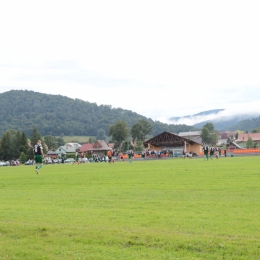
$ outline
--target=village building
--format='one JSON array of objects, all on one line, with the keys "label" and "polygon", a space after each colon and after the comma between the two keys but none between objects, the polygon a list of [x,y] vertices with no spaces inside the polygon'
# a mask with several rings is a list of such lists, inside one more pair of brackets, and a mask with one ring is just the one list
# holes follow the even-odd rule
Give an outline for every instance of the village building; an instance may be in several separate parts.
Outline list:
[{"label": "village building", "polygon": [[146,149],[153,150],[172,150],[174,154],[178,154],[182,152],[184,148],[184,150],[189,153],[192,152],[198,155],[202,152],[202,144],[193,140],[183,137],[179,136],[179,135],[168,132],[164,132],[144,142],[143,144]]},{"label": "village building", "polygon": [[200,136],[201,135],[201,131],[190,131],[188,132],[180,132],[178,135],[182,137],[186,138],[190,140],[192,140],[198,143],[202,144],[202,140]]},{"label": "village building", "polygon": [[93,145],[93,147],[88,150],[89,152],[90,150],[91,154],[95,154],[101,156],[105,156],[110,149],[111,152],[112,148],[103,140],[97,140]]},{"label": "village building", "polygon": [[233,141],[235,140],[235,136],[236,132],[232,131],[225,131],[223,132],[219,132],[217,133],[218,137],[218,140],[217,145],[219,146],[225,144],[227,144],[228,140]]},{"label": "village building", "polygon": [[84,143],[86,144],[82,144],[82,146],[79,151],[79,153],[84,153],[91,154],[91,150],[92,150],[94,144],[92,143]]},{"label": "village building", "polygon": [[59,157],[63,157],[61,156],[69,154],[74,153],[76,153],[74,152],[79,151],[82,146],[80,144],[76,143],[67,143],[63,146],[61,146],[54,152],[57,153]]},{"label": "village building", "polygon": [[259,145],[260,143],[260,133],[247,133],[243,134],[238,134],[238,139],[237,137],[236,143],[243,148],[248,148],[245,146],[247,146],[246,144],[248,140],[249,137],[251,137],[254,144],[254,146]]}]

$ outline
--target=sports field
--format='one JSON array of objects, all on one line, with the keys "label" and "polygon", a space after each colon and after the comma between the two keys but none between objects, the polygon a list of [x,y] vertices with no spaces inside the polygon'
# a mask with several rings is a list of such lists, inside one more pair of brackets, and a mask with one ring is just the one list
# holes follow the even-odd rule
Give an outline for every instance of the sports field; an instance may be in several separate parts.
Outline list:
[{"label": "sports field", "polygon": [[158,160],[143,162],[117,162],[113,165],[106,163],[75,165],[44,165],[40,175],[36,175],[34,166],[0,167],[0,260],[13,259],[124,259],[260,259],[260,157],[230,157],[207,161],[200,159],[180,159]]}]

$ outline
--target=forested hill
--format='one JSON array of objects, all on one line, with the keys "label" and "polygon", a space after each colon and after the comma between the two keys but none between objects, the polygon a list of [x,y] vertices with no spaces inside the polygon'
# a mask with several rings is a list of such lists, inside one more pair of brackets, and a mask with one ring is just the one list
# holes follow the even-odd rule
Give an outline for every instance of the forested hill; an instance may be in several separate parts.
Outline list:
[{"label": "forested hill", "polygon": [[29,135],[34,127],[43,135],[49,135],[58,136],[62,134],[67,135],[85,135],[96,136],[97,132],[102,128],[107,134],[110,125],[114,124],[119,120],[124,120],[130,128],[134,124],[140,119],[145,119],[149,120],[153,128],[152,135],[158,134],[164,131],[168,131],[178,133],[184,131],[194,130],[194,127],[185,125],[172,125],[164,124],[158,121],[154,121],[129,110],[125,110],[120,108],[113,108],[108,105],[98,105],[94,103],[87,102],[79,99],[72,99],[64,96],[44,94],[25,90],[13,90],[0,94],[0,137],[5,130],[13,129],[22,131]]},{"label": "forested hill", "polygon": [[236,124],[231,127],[230,126],[230,130],[237,130],[237,129],[246,131],[251,132],[252,130],[257,128],[260,127],[260,115],[259,117],[251,119],[244,120]]}]

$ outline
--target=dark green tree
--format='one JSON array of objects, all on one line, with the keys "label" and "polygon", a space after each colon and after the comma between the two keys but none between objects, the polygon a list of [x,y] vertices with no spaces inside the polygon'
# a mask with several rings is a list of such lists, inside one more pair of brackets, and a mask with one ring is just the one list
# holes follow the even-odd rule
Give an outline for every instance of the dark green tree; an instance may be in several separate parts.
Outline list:
[{"label": "dark green tree", "polygon": [[151,133],[152,129],[152,126],[148,120],[142,119],[140,120],[132,126],[131,131],[131,135],[134,143],[136,141],[134,140],[139,140],[144,141],[146,136]]},{"label": "dark green tree", "polygon": [[129,130],[125,121],[119,121],[115,124],[110,126],[108,134],[112,136],[113,141],[117,142],[116,143],[117,148],[118,147],[120,146],[122,142],[126,140],[129,134]]},{"label": "dark green tree", "polygon": [[247,149],[248,148],[252,148],[254,145],[252,138],[249,136],[247,141],[246,144]]},{"label": "dark green tree", "polygon": [[26,155],[28,155],[29,149],[27,137],[24,131],[21,136],[21,142],[20,151],[24,153]]},{"label": "dark green tree", "polygon": [[31,134],[30,141],[32,146],[36,145],[38,141],[39,140],[43,141],[42,138],[41,134],[39,133],[36,127],[34,127]]},{"label": "dark green tree", "polygon": [[5,131],[3,135],[0,142],[0,156],[1,156],[3,160],[9,160],[13,158],[12,146],[11,139],[11,135],[9,131]]},{"label": "dark green tree", "polygon": [[61,137],[57,137],[59,138],[56,138],[57,145],[58,147],[61,146],[65,145],[65,142],[63,138]]},{"label": "dark green tree", "polygon": [[54,151],[59,147],[58,144],[57,139],[53,136],[48,135],[44,137],[44,142],[48,148],[48,150],[50,150]]},{"label": "dark green tree", "polygon": [[106,134],[105,130],[101,129],[99,129],[97,133],[96,139],[99,140],[106,140]]},{"label": "dark green tree", "polygon": [[212,123],[207,123],[207,124],[203,126],[200,137],[201,137],[203,143],[211,144],[214,145],[216,144],[218,139],[217,136],[216,131],[215,133],[214,127]]}]

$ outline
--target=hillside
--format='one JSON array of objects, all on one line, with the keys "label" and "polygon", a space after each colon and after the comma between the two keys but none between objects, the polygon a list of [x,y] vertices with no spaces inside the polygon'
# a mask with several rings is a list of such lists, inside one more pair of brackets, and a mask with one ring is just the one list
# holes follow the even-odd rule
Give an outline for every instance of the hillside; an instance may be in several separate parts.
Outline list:
[{"label": "hillside", "polygon": [[[196,124],[194,125],[193,126],[197,128],[202,128],[205,124],[209,122],[213,124],[216,130],[220,131],[235,130],[240,129],[238,130],[248,131],[247,126],[246,124],[241,124],[239,123],[245,121],[250,120],[254,121],[255,120],[253,115],[250,115],[242,114],[240,115],[235,115],[231,117],[221,117],[216,119],[204,121]],[[240,124],[240,128],[236,128],[236,125],[238,125]]]},{"label": "hillside", "polygon": [[194,130],[194,127],[185,125],[170,125],[162,123],[158,121],[154,121],[129,110],[125,110],[121,108],[113,108],[108,105],[98,105],[94,103],[87,102],[79,99],[72,99],[64,96],[44,94],[25,90],[13,90],[0,94],[0,137],[7,129],[13,129],[22,131],[30,135],[34,125],[42,135],[51,135],[58,136],[62,134],[67,135],[83,135],[96,136],[98,130],[103,129],[107,133],[110,125],[114,124],[119,120],[125,120],[130,127],[140,119],[148,119],[153,126],[152,135],[156,135],[164,131],[168,131],[178,133],[182,131],[187,131]]},{"label": "hillside", "polygon": [[230,130],[241,130],[251,132],[252,130],[257,128],[260,127],[260,115],[259,117],[251,119],[244,120],[230,127]]}]

